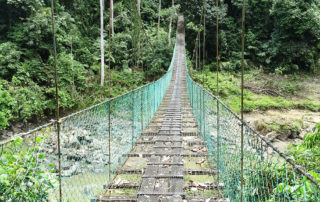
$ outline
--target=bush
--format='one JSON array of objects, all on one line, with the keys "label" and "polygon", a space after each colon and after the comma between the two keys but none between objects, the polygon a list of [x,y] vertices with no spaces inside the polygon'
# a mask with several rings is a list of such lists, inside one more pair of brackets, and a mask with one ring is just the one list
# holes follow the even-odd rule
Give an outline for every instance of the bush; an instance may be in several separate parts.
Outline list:
[{"label": "bush", "polygon": [[309,171],[312,171],[320,175],[320,123],[319,123],[313,128],[313,132],[305,135],[301,144],[293,144],[289,146],[289,150],[288,154],[294,158],[295,162],[296,162],[300,165],[301,165]]},{"label": "bush", "polygon": [[54,172],[52,163],[48,168],[43,162],[46,155],[40,152],[42,148],[38,145],[45,139],[41,138],[35,138],[37,146],[29,147],[26,148],[21,138],[18,138],[13,141],[1,152],[0,175],[0,201],[45,201],[48,197],[50,189],[54,188],[56,180],[52,173]]},{"label": "bush", "polygon": [[13,99],[12,98],[9,94],[7,90],[2,86],[3,81],[0,80],[0,130],[5,129],[8,124],[10,123],[8,123],[12,115],[11,113],[12,113],[10,109],[10,104],[8,103],[11,103]]}]

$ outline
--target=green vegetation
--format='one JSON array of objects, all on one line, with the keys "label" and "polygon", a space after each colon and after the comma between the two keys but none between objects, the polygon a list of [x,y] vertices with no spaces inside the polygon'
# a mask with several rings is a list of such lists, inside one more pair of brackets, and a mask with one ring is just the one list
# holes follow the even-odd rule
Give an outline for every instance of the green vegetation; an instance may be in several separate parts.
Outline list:
[{"label": "green vegetation", "polygon": [[277,132],[279,134],[287,134],[286,137],[293,137],[293,138],[299,135],[303,127],[303,122],[301,119],[293,121],[294,120],[286,120],[281,119],[273,120],[270,122],[266,122],[266,121],[262,119],[254,122],[254,125],[257,130],[263,134],[266,134],[273,131]]},{"label": "green vegetation", "polygon": [[311,172],[310,174],[315,175],[317,174],[318,181],[320,182],[320,123],[319,123],[313,128],[313,132],[305,135],[301,144],[293,144],[289,146],[289,149],[288,154],[294,158],[295,162],[307,169],[307,170]]},{"label": "green vegetation", "polygon": [[[172,0],[163,1],[158,12],[159,1],[146,0],[141,2],[141,9],[137,7],[136,1],[120,0],[115,1],[113,25],[109,24],[110,8],[105,0],[104,25],[100,39],[99,2],[92,0],[69,0],[59,1],[55,0],[55,20],[57,47],[57,58],[60,108],[64,114],[80,109],[118,95],[161,77],[169,66],[173,48],[170,44],[169,21],[175,22],[178,8],[185,16],[187,49],[194,68],[190,68],[192,77],[216,95],[216,67],[215,60],[216,50],[215,11],[219,10],[219,56],[221,64],[219,81],[220,85],[218,94],[224,102],[236,112],[240,112],[240,74],[241,14],[242,0],[220,1],[219,9],[215,7],[214,1],[187,0],[189,1],[175,1],[176,7],[171,7]],[[316,112],[320,111],[320,102],[304,84],[313,76],[320,73],[320,0],[303,1],[293,0],[252,0],[247,2],[245,48],[245,111],[276,109],[305,109]],[[0,130],[6,129],[15,123],[38,122],[53,116],[55,109],[54,63],[52,39],[50,0],[0,0]],[[48,199],[50,190],[55,187],[56,180],[53,173],[53,165],[47,165],[51,158],[47,159],[39,145],[27,147],[28,141],[19,138],[1,150],[0,177],[0,201],[44,201]],[[284,164],[282,158],[277,165],[272,157],[278,157],[276,153],[266,161],[260,159],[248,152],[245,170],[245,184],[249,189],[245,191],[249,197],[249,201],[257,201],[263,196],[271,201],[294,200],[301,201],[316,200],[311,182],[302,176],[297,179],[290,165]],[[288,153],[299,164],[305,167],[314,178],[320,181],[319,160],[320,143],[319,123],[312,133],[306,135],[302,144],[292,144]],[[233,147],[232,152],[221,154],[236,161],[222,165],[228,175],[233,191],[239,194],[240,159]],[[291,126],[274,121],[268,124],[260,124],[266,131],[291,132],[298,132],[303,124],[299,121]],[[100,41],[104,41],[106,47],[111,47],[111,51],[105,49],[106,70],[111,70],[110,83],[100,86],[101,65],[100,52]],[[205,158],[184,158],[184,169],[209,169],[209,164]],[[135,189],[108,190],[104,195],[134,196],[138,193]],[[126,167],[141,168],[146,167],[146,159],[138,158],[129,158]],[[217,194],[216,190],[191,190],[186,190],[187,195],[213,196]],[[215,181],[207,176],[186,176],[185,181]],[[141,178],[137,175],[119,175],[117,179],[139,182]],[[204,18],[206,23],[206,33],[205,44],[202,38]],[[78,175],[69,179],[77,183],[84,176]],[[113,27],[111,45],[108,39],[108,29]],[[36,145],[42,142],[44,138],[35,138]],[[199,56],[206,55],[206,60],[201,62]],[[103,177],[96,184],[102,184],[106,176]],[[199,71],[203,68],[206,76]],[[208,3],[204,12],[204,2]],[[109,80],[107,71],[105,81]]]},{"label": "green vegetation", "polygon": [[210,175],[185,175],[184,178],[184,182],[186,183],[190,183],[188,182],[193,181],[197,183],[214,183],[215,181],[214,177]]},{"label": "green vegetation", "polygon": [[[284,73],[286,74],[301,71],[306,71],[314,73],[319,72],[320,68],[320,2],[317,0],[301,1],[297,0],[249,0],[246,6],[246,16],[245,57],[247,65],[270,72]],[[222,62],[231,62],[228,68],[235,70],[240,69],[241,47],[241,18],[242,0],[233,0],[231,1],[220,1],[219,10],[219,30],[220,58]],[[186,33],[187,47],[192,57],[192,61],[195,63],[197,55],[194,50],[196,46],[197,31],[202,28],[201,15],[203,1],[195,0],[191,0],[181,2],[181,9],[186,17],[188,23],[192,22],[193,26],[187,26]],[[216,23],[215,2],[207,1],[206,10],[206,43],[205,45],[208,58],[205,64],[209,64],[215,60],[216,35],[215,30]],[[200,39],[202,45],[202,35]]]},{"label": "green vegetation", "polygon": [[141,175],[139,174],[119,174],[121,175],[117,175],[117,176],[113,181],[115,182],[120,181],[121,184],[121,180],[128,181],[131,183],[140,183],[142,178],[141,179]]},{"label": "green vegetation", "polygon": [[132,196],[132,197],[136,196],[138,191],[135,189],[111,189],[109,190],[104,192],[103,195],[104,196]]},{"label": "green vegetation", "polygon": [[[258,90],[254,91],[251,86],[246,86],[244,93],[245,101],[244,99],[245,111],[248,112],[255,110],[282,109],[305,109],[316,112],[320,110],[320,101],[312,98],[301,99],[297,100],[293,99],[295,93],[302,89],[299,83],[303,80],[296,78],[296,80],[288,79],[278,83],[275,82],[269,87],[263,83],[259,83],[259,75],[254,71],[250,71],[245,74],[246,83],[247,83],[258,89]],[[240,84],[240,74],[235,72],[221,71],[219,74],[219,94],[223,102],[227,104],[230,108],[236,112],[240,112],[241,101],[240,97],[241,93]],[[194,80],[202,84],[204,78],[204,87],[206,88],[214,94],[216,94],[216,73],[206,71],[205,76],[200,72],[191,71]],[[275,92],[278,96],[271,95],[267,92]],[[259,93],[258,93],[260,86],[263,90]],[[261,80],[264,80],[262,73],[260,77],[262,76]],[[270,78],[276,78],[272,74]],[[255,83],[251,84],[252,81],[256,81]]]},{"label": "green vegetation", "polygon": [[[53,189],[58,180],[53,176],[54,169],[52,164],[46,167],[46,164],[40,163],[46,158],[45,154],[41,153],[41,147],[39,146],[26,147],[26,146],[21,138],[18,138],[12,142],[0,152],[1,159],[0,170],[0,201],[43,201],[47,199],[49,195],[49,190]],[[39,137],[35,139],[36,145],[39,145],[44,139]]]},{"label": "green vegetation", "polygon": [[[170,63],[173,47],[168,45],[168,28],[167,23],[172,9],[174,23],[176,19],[175,8],[165,4],[161,13],[162,21],[158,35],[156,25],[158,14],[158,6],[150,1],[141,2],[141,18],[137,13],[136,3],[122,0],[114,3],[114,26],[115,32],[112,37],[111,66],[111,94],[109,95],[108,73],[106,65],[106,84],[100,88],[100,60],[99,9],[99,3],[93,0],[75,1],[69,0],[67,1],[55,1],[55,13],[57,48],[57,62],[58,66],[60,106],[64,113],[83,108],[102,101],[109,97],[114,97],[158,78],[166,71]],[[32,121],[36,123],[40,119],[53,117],[55,108],[55,99],[52,34],[51,27],[51,12],[49,0],[30,0],[24,1],[8,0],[0,0],[0,130],[7,128],[11,123]],[[104,15],[105,27],[105,58],[108,65],[108,15]],[[106,3],[105,14],[110,13]]]},{"label": "green vegetation", "polygon": [[207,160],[200,157],[187,157],[183,159],[184,163],[184,168],[187,169],[200,169],[198,170],[204,169],[208,169],[210,168]]},{"label": "green vegetation", "polygon": [[[307,171],[314,179],[320,183],[320,163],[319,165],[320,159],[320,124],[318,124],[313,128],[313,132],[305,135],[301,144],[293,144],[289,146],[289,150],[287,154],[292,157],[295,162],[299,165],[303,166]],[[277,184],[277,187],[273,190],[275,194],[283,192],[287,192],[290,198],[291,197],[297,196],[299,200],[317,201],[317,197],[314,190],[315,188],[313,184],[308,180],[304,177],[297,182],[296,181],[295,177],[290,174],[289,177],[290,181],[286,183],[281,183]],[[284,166],[283,168],[279,168],[278,173],[284,175],[285,170]],[[268,201],[274,201],[273,199]],[[301,185],[305,184],[305,186]]]},{"label": "green vegetation", "polygon": [[189,197],[193,197],[197,196],[204,197],[209,197],[218,196],[219,194],[220,193],[216,190],[199,190],[195,191],[189,190],[184,191],[186,192],[186,196]]}]

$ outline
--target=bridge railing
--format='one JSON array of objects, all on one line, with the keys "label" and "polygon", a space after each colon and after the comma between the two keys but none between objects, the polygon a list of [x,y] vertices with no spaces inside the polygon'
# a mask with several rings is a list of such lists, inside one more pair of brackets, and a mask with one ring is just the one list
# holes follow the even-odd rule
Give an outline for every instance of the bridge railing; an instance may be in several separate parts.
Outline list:
[{"label": "bridge railing", "polygon": [[[249,126],[246,122],[242,122],[241,118],[216,97],[205,89],[199,84],[192,80],[188,72],[187,74],[187,84],[190,101],[203,138],[208,149],[210,162],[218,172],[217,184],[223,185],[221,189],[223,196],[233,201],[240,201],[241,193],[241,124],[244,123],[244,145],[243,149],[244,157],[243,161],[244,167],[243,176],[244,180],[243,195],[243,201],[250,201],[320,201],[320,188],[319,184],[314,177],[307,173],[290,158],[276,148],[268,141],[256,131]],[[219,127],[219,135],[217,132]]]},{"label": "bridge railing", "polygon": [[[88,201],[98,195],[103,194],[103,187],[108,184],[113,177],[117,168],[122,165],[142,131],[152,119],[160,104],[171,80],[175,55],[175,48],[170,66],[166,74],[158,80],[115,98],[111,99],[65,117],[59,120],[60,130],[60,138],[57,134],[57,123],[53,121],[28,132],[20,134],[0,144],[0,201],[37,201],[46,200],[55,201],[62,197],[63,201]],[[12,175],[7,174],[9,168]],[[61,171],[61,178],[58,177]]]}]

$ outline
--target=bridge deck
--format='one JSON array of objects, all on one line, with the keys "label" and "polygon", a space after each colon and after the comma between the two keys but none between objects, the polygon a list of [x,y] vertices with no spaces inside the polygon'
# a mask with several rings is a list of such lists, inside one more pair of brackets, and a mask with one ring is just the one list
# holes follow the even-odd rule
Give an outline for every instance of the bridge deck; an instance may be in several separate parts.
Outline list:
[{"label": "bridge deck", "polygon": [[[210,165],[207,158],[208,154],[200,135],[189,101],[187,90],[185,66],[185,47],[183,25],[183,18],[180,17],[178,25],[176,52],[172,77],[170,85],[160,106],[154,118],[144,131],[134,147],[122,169],[118,170],[117,175],[127,179],[124,184],[116,177],[114,181],[106,187],[106,195],[99,197],[99,201],[128,201],[151,202],[166,201],[170,202],[189,201],[197,202],[208,201],[227,201],[219,197],[219,189],[221,185],[215,184],[215,172]],[[129,181],[128,175],[140,176],[138,182]],[[128,189],[134,190],[130,193]]]}]

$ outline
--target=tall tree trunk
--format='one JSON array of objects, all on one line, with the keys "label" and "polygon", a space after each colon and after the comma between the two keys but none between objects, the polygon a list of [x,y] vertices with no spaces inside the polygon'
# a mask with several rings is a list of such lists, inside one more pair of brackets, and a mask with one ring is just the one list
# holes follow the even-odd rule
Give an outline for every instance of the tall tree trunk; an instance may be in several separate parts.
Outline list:
[{"label": "tall tree trunk", "polygon": [[[140,46],[140,32],[139,30],[138,39],[137,45],[138,51],[138,58],[137,67],[139,67],[139,62],[141,53]],[[141,5],[141,1],[139,0],[137,0],[137,9],[139,17],[141,17],[140,7]]]},{"label": "tall tree trunk", "polygon": [[111,28],[111,32],[113,36],[114,34],[114,11],[113,4],[113,0],[110,0],[110,22],[111,26],[110,24]]},{"label": "tall tree trunk", "polygon": [[72,77],[72,84],[74,88],[74,63],[73,48],[73,36],[71,39],[71,54],[70,58],[71,56],[70,60],[71,58],[71,63]]},{"label": "tall tree trunk", "polygon": [[104,79],[105,75],[104,68],[104,40],[103,33],[104,29],[103,14],[103,10],[104,4],[103,0],[100,0],[100,41],[101,57],[101,84],[100,82],[101,87],[104,86]]},{"label": "tall tree trunk", "polygon": [[141,4],[141,0],[137,0],[137,8],[139,16],[141,16],[140,10]]},{"label": "tall tree trunk", "polygon": [[161,6],[161,0],[159,0],[159,5],[158,18],[158,30],[157,35],[158,33],[158,38],[159,38],[160,24],[160,22],[161,18],[160,20]]},{"label": "tall tree trunk", "polygon": [[171,37],[172,27],[173,13],[174,4],[174,0],[172,0],[172,8],[170,9],[172,9],[170,17],[169,28],[168,39],[168,43],[170,47],[171,45]]}]

